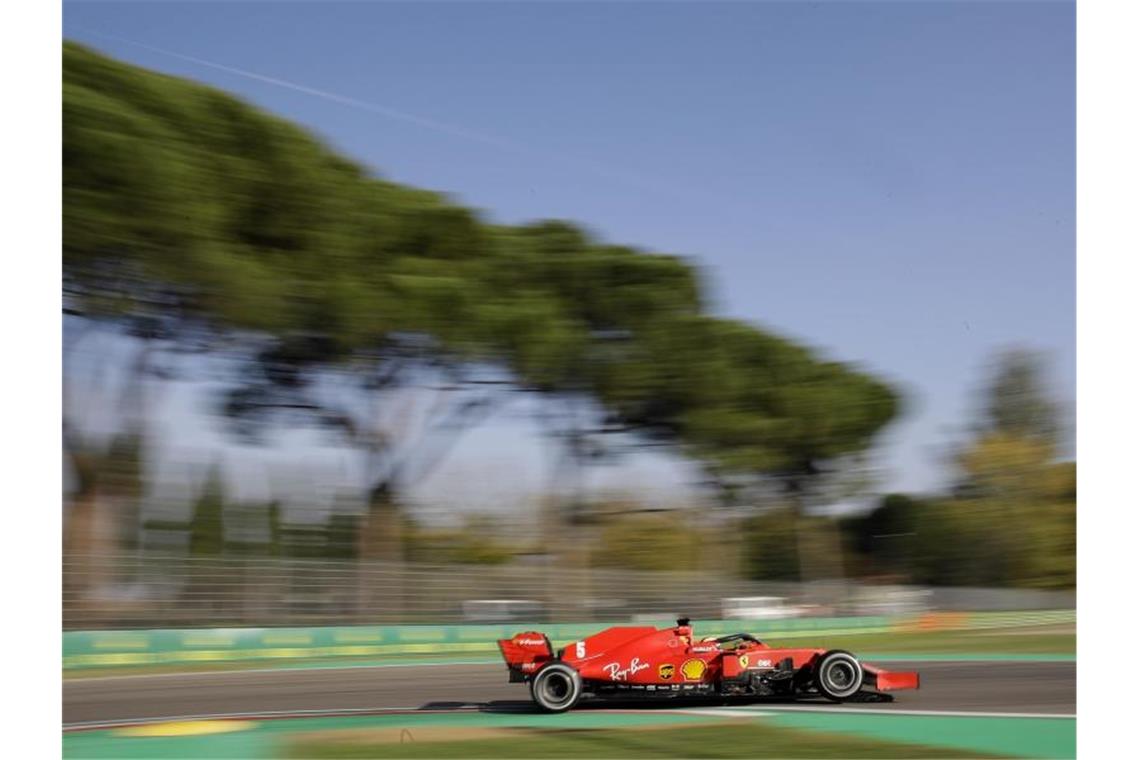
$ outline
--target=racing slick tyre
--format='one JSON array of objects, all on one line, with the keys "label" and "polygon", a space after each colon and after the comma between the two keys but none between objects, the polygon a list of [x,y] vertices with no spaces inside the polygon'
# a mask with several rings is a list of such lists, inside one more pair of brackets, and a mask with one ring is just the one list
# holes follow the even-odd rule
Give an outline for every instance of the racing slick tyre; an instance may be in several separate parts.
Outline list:
[{"label": "racing slick tyre", "polygon": [[839,702],[850,698],[858,692],[862,686],[863,676],[862,666],[852,653],[841,650],[832,650],[825,653],[818,662],[814,670],[814,685],[821,695],[832,701]]},{"label": "racing slick tyre", "polygon": [[551,712],[563,712],[572,708],[580,699],[582,692],[582,678],[575,669],[563,663],[553,662],[542,669],[532,680],[530,685],[532,697],[536,704],[544,710]]}]

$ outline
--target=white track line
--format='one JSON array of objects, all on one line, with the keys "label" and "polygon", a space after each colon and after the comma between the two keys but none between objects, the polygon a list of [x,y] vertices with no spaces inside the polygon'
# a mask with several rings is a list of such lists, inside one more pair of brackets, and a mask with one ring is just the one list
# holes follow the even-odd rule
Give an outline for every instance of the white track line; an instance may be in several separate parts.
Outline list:
[{"label": "white track line", "polygon": [[722,716],[748,718],[769,717],[771,713],[764,711],[735,708],[680,708],[667,711],[682,714],[715,717]]},{"label": "white track line", "polygon": [[1009,718],[1075,719],[1077,714],[1053,713],[1035,713],[980,711],[920,710],[880,708],[834,707],[802,705],[772,705],[763,707],[762,710],[840,714],[856,713],[861,714],[902,715],[923,716]]}]

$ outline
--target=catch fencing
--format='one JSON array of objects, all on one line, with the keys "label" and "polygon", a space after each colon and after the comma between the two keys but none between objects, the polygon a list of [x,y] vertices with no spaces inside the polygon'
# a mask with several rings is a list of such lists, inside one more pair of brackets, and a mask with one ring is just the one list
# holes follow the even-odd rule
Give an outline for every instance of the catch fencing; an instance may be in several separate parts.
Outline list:
[{"label": "catch fencing", "polygon": [[683,614],[698,619],[833,616],[907,615],[929,611],[1021,611],[1073,609],[1074,593],[1009,589],[954,589],[859,583],[841,580],[812,583],[757,582],[694,572],[648,572],[529,563],[472,566],[268,558],[203,558],[140,554],[70,558],[63,565],[63,621],[66,630],[382,625],[468,623],[660,620]]}]

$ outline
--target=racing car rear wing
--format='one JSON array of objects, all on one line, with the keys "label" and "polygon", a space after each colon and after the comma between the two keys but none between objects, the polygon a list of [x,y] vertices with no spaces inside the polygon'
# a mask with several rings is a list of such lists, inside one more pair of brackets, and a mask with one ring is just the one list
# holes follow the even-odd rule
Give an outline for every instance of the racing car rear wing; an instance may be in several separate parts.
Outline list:
[{"label": "racing car rear wing", "polygon": [[555,658],[553,648],[549,639],[545,634],[537,632],[525,632],[517,634],[512,639],[502,639],[497,642],[503,657],[510,671],[510,681],[521,681],[538,670],[541,665]]}]

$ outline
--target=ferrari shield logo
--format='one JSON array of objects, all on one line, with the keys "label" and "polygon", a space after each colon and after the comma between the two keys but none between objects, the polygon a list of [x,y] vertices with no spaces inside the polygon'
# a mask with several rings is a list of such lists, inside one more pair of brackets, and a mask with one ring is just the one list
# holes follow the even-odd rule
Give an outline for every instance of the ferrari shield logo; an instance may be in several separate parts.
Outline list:
[{"label": "ferrari shield logo", "polygon": [[660,680],[670,680],[673,678],[675,667],[673,664],[663,664],[659,666],[658,673]]},{"label": "ferrari shield logo", "polygon": [[698,680],[704,675],[706,668],[706,664],[701,659],[690,659],[683,663],[681,669],[684,679],[692,681]]},{"label": "ferrari shield logo", "polygon": [[747,655],[741,655],[739,658],[739,664],[742,669],[747,669],[749,665],[749,659]]}]

